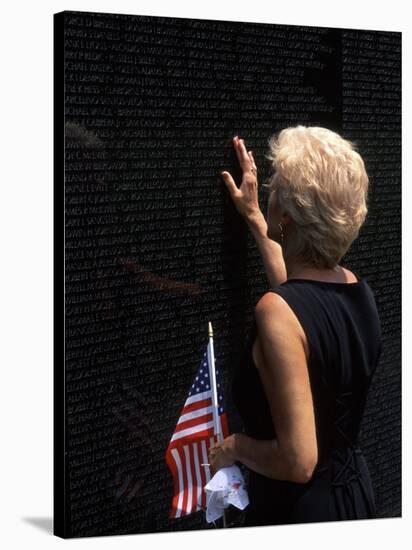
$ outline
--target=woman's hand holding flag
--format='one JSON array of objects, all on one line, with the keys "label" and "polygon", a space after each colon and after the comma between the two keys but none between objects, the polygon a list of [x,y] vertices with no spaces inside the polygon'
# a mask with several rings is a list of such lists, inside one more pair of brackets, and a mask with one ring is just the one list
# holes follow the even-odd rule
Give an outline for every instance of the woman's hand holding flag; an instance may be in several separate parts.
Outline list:
[{"label": "woman's hand holding flag", "polygon": [[231,434],[222,441],[209,448],[208,454],[210,467],[211,476],[213,477],[218,469],[226,467],[233,465],[236,461],[235,444],[235,438],[236,434]]}]

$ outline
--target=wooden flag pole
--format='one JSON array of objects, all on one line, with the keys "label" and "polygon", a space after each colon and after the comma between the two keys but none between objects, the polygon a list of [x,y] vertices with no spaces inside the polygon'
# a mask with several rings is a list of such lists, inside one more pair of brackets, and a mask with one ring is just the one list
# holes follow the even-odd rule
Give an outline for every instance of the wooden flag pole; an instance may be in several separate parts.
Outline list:
[{"label": "wooden flag pole", "polygon": [[[218,399],[216,383],[215,360],[214,354],[213,333],[212,325],[209,320],[208,325],[209,340],[208,353],[209,353],[208,362],[210,366],[210,380],[212,392],[213,415],[214,425],[214,433],[216,436],[219,443],[223,441],[223,436],[221,428],[221,425],[218,408]],[[226,527],[225,509],[223,511],[223,527]]]}]

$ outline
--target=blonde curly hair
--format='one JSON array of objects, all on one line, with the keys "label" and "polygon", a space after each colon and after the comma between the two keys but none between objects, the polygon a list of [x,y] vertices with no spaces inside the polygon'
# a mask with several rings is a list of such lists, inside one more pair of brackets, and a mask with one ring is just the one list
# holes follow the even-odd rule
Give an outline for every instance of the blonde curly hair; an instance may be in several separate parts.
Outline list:
[{"label": "blonde curly hair", "polygon": [[356,150],[356,144],[323,127],[307,127],[299,125],[286,128],[269,138],[269,154],[265,157],[271,161],[274,171],[273,175],[263,185],[270,193],[274,193],[278,208],[287,213],[294,221],[286,227],[283,254],[285,258],[293,257],[318,268],[332,268],[336,266],[357,237],[368,212],[367,204],[369,180],[363,160]]}]

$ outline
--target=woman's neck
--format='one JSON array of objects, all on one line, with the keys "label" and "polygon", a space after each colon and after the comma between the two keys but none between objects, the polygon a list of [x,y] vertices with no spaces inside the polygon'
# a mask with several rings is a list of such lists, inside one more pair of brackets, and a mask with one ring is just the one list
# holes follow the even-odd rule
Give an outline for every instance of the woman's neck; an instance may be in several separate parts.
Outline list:
[{"label": "woman's neck", "polygon": [[316,277],[326,278],[329,276],[334,277],[338,274],[343,273],[342,267],[338,265],[333,268],[319,268],[313,267],[301,262],[290,262],[286,264],[287,276],[288,278],[292,278],[298,277],[303,278],[307,277],[312,278],[318,278]]}]

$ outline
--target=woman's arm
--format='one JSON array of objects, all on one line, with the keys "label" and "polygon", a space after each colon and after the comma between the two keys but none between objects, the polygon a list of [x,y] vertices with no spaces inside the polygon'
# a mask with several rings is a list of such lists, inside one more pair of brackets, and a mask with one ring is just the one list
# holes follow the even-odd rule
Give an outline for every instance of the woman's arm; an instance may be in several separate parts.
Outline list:
[{"label": "woman's arm", "polygon": [[258,248],[260,252],[269,284],[272,287],[277,286],[287,280],[287,273],[282,251],[281,245],[267,237],[267,223],[262,212],[260,211],[246,219],[246,221],[255,240]]},{"label": "woman's arm", "polygon": [[245,465],[250,469],[265,476],[273,479],[299,482],[308,480],[298,479],[294,474],[286,456],[283,456],[279,445],[277,439],[267,440],[256,440],[243,433],[234,433],[234,439],[233,452],[234,460],[240,462]]},{"label": "woman's arm", "polygon": [[[259,301],[255,308],[256,325],[263,358],[260,362],[259,372],[270,409],[278,444],[281,450],[280,454],[290,463],[290,471],[294,472],[293,478],[308,481],[311,477],[318,461],[317,435],[315,413],[308,367],[302,333],[302,328],[294,313],[282,297],[269,291]],[[276,452],[273,460],[274,468],[279,467]]]}]

